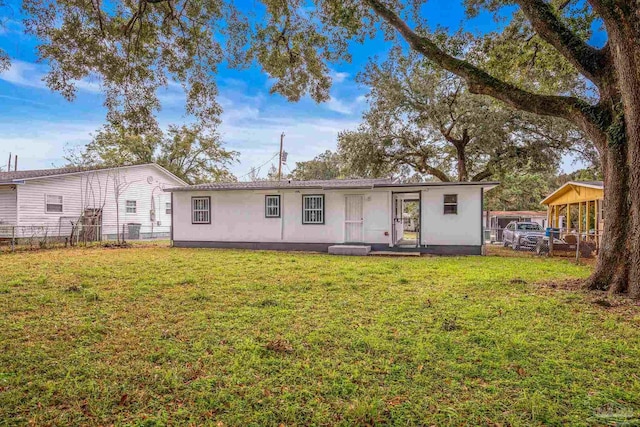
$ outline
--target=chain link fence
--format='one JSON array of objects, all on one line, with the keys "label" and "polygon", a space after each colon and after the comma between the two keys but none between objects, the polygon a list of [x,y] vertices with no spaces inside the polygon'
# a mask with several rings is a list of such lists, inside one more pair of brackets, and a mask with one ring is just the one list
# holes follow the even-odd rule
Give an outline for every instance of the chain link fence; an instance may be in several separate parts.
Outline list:
[{"label": "chain link fence", "polygon": [[123,245],[129,242],[170,239],[171,231],[171,226],[156,227],[135,223],[113,224],[84,224],[80,221],[66,221],[63,223],[53,224],[18,226],[0,224],[0,252],[24,250],[44,249],[62,247],[98,245]]},{"label": "chain link fence", "polygon": [[485,229],[485,242],[492,247],[503,247],[505,251],[510,251],[537,256],[556,256],[573,257],[577,260],[594,258],[597,254],[602,240],[602,231],[590,230],[589,232],[563,229],[554,229],[549,232],[529,232],[525,231],[516,233],[504,228],[497,228],[493,229]]}]

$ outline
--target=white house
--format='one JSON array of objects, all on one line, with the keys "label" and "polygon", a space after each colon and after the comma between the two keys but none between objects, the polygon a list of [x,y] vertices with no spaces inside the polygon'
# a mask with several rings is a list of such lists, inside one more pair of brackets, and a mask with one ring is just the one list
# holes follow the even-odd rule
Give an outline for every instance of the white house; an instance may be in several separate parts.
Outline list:
[{"label": "white house", "polygon": [[[176,187],[165,190],[172,193],[173,219],[172,240],[175,247],[208,247],[327,251],[329,246],[340,244],[366,244],[374,250],[415,251],[438,254],[481,254],[484,241],[482,210],[484,192],[498,185],[490,182],[401,184],[385,179],[360,179],[352,180],[215,183]],[[411,203],[417,204],[419,211],[417,224],[409,231],[404,229],[403,214],[407,212]]]},{"label": "white house", "polygon": [[72,167],[55,169],[0,172],[0,228],[6,234],[15,230],[16,237],[26,237],[45,233],[49,236],[68,236],[79,223],[96,239],[113,236],[125,226],[125,233],[130,234],[130,228],[142,237],[169,237],[171,226],[171,197],[162,189],[186,183],[155,163],[113,168],[89,168]]}]

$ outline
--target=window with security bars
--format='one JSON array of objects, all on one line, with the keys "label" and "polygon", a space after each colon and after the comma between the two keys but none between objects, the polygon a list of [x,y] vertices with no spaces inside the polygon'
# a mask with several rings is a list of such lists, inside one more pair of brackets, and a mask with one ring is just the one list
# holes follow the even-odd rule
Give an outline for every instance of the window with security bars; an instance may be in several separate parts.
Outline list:
[{"label": "window with security bars", "polygon": [[280,218],[280,195],[267,195],[265,198],[265,216],[268,218]]},{"label": "window with security bars", "polygon": [[46,207],[46,213],[63,213],[63,196],[55,195],[46,195],[46,199],[45,203]]},{"label": "window with security bars", "polygon": [[444,214],[457,214],[458,210],[458,203],[457,194],[447,194],[445,195],[444,196]]},{"label": "window with security bars", "polygon": [[210,197],[193,197],[192,200],[192,224],[210,224]]},{"label": "window with security bars", "polygon": [[324,195],[303,195],[303,224],[324,224]]}]

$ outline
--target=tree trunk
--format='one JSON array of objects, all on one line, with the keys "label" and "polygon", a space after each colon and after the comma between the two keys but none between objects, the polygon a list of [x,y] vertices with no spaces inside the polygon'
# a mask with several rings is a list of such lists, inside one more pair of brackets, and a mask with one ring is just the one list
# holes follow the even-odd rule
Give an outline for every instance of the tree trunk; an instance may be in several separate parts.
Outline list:
[{"label": "tree trunk", "polygon": [[458,182],[466,182],[468,179],[468,174],[467,169],[465,147],[456,147],[457,153],[457,160]]},{"label": "tree trunk", "polygon": [[613,292],[626,292],[630,271],[629,259],[631,254],[629,239],[630,235],[633,231],[630,226],[631,220],[628,199],[628,191],[629,173],[626,163],[626,147],[622,145],[608,147],[604,153],[602,161],[604,176],[605,197],[604,212],[604,233],[600,245],[597,266],[587,283],[588,288],[594,290],[609,290]]},{"label": "tree trunk", "polygon": [[597,266],[587,283],[590,289],[607,289],[612,293],[627,293],[632,298],[640,298],[640,68],[640,47],[637,17],[629,16],[628,19],[619,19],[616,24],[607,27],[612,45],[617,47],[612,52],[622,105],[614,105],[613,109],[615,116],[612,124],[607,131],[607,140],[604,148],[603,163],[605,182],[605,229]]}]

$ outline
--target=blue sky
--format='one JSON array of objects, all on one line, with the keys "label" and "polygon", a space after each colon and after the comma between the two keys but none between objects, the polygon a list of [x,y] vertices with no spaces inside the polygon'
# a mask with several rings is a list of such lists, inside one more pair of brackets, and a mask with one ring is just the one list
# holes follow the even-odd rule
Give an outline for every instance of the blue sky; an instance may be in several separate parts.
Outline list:
[{"label": "blue sky", "polygon": [[[291,104],[279,95],[269,95],[269,79],[257,68],[239,71],[222,68],[216,77],[220,93],[219,101],[224,109],[221,126],[219,130],[226,147],[240,152],[239,162],[233,165],[232,172],[241,178],[253,167],[263,164],[277,152],[280,133],[285,132],[285,149],[289,154],[288,167],[293,168],[296,161],[308,160],[327,149],[335,149],[338,131],[355,128],[366,105],[364,98],[367,89],[355,84],[355,77],[371,56],[383,56],[391,44],[373,40],[362,45],[354,44],[351,48],[353,62],[332,65],[333,84],[330,101],[318,104],[307,98]],[[64,165],[64,148],[88,143],[95,132],[104,122],[105,111],[98,83],[89,81],[82,82],[75,100],[69,103],[60,95],[49,90],[41,80],[47,65],[35,63],[35,40],[23,34],[18,10],[11,6],[0,9],[0,18],[6,23],[0,30],[0,46],[13,58],[10,71],[0,74],[0,166],[5,166],[10,152],[19,155],[19,169],[45,168]],[[444,0],[430,0],[426,7],[430,26],[444,26],[453,31],[464,25],[465,29],[477,33],[484,33],[493,30],[496,24],[488,14],[481,15],[470,21],[465,20],[462,3]],[[184,122],[183,99],[179,93],[169,90],[162,94],[163,110],[158,114],[161,125]],[[563,169],[571,169],[570,161],[566,161]],[[262,169],[262,175],[266,173],[268,165]]]}]

